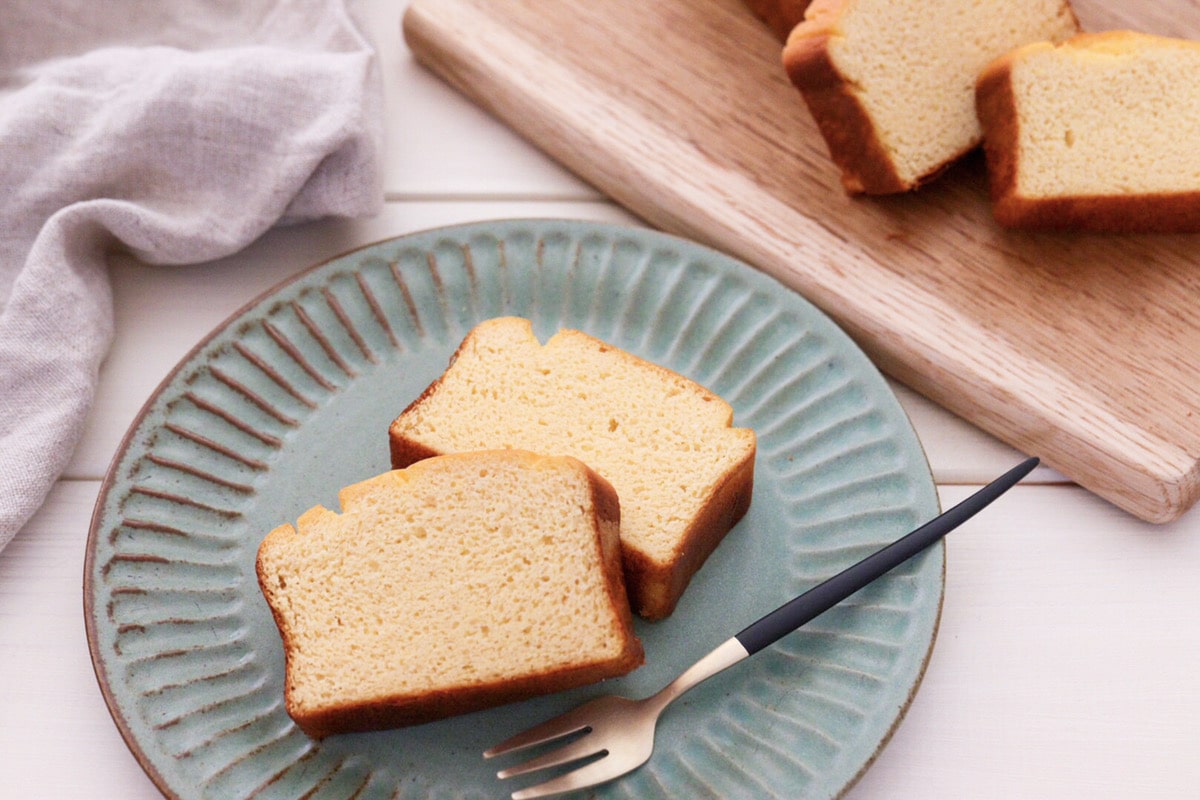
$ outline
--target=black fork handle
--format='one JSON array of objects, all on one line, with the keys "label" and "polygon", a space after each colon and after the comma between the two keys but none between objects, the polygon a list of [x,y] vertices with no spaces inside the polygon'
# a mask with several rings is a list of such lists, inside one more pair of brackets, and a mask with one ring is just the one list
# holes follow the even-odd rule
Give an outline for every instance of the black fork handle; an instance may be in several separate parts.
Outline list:
[{"label": "black fork handle", "polygon": [[1010,489],[1038,465],[1039,459],[1035,457],[1024,461],[958,504],[903,537],[792,600],[742,630],[735,637],[751,655],[777,641],[917,554],[969,519]]}]

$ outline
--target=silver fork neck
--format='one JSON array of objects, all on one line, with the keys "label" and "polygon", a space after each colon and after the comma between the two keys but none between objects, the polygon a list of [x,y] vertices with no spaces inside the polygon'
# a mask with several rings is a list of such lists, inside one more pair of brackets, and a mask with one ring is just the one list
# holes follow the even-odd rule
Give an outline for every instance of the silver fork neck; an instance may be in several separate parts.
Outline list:
[{"label": "silver fork neck", "polygon": [[651,706],[656,713],[684,693],[705,680],[748,657],[749,653],[736,637],[731,637],[696,662],[657,693],[643,701],[646,706]]}]

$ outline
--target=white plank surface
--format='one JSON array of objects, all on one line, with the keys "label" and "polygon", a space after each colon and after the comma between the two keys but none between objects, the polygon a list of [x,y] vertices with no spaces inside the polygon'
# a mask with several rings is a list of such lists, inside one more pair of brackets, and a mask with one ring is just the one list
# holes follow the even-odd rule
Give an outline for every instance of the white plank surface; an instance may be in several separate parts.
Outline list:
[{"label": "white plank surface", "polygon": [[4,764],[5,780],[0,785],[0,798],[77,798],[81,800],[149,800],[162,797],[137,764],[115,726],[102,699],[90,661],[83,620],[81,588],[88,523],[99,488],[97,481],[60,481],[43,508],[0,555],[0,705],[0,763]]},{"label": "white plank surface", "polygon": [[415,63],[401,39],[399,19],[408,2],[383,2],[375,0],[359,3],[358,19],[379,50],[385,103],[386,153],[383,184],[389,199],[511,197],[546,199],[599,200],[600,193],[548,158],[514,132],[495,123],[484,112],[444,86],[442,82]]},{"label": "white plank surface", "polygon": [[[1193,575],[1200,558],[1200,518],[1190,516],[1168,526],[1153,527],[1136,520],[1076,487],[1022,486],[949,538],[947,588],[941,627],[929,669],[909,713],[878,761],[849,795],[852,800],[896,798],[1193,798],[1200,781],[1200,763],[1193,756],[1200,723],[1200,696],[1193,689],[1200,670],[1200,627],[1194,623],[1200,588]],[[0,685],[4,687],[0,733],[6,780],[0,796],[140,800],[159,796],[122,744],[96,689],[84,640],[79,590],[88,521],[98,485],[95,481],[64,481],[56,488],[47,506],[0,557]],[[970,487],[944,486],[940,492],[946,505],[965,497]]]},{"label": "white plank surface", "polygon": [[[1200,698],[1193,689],[1200,665],[1200,627],[1195,624],[1200,588],[1193,575],[1200,560],[1200,520],[1193,515],[1163,528],[1137,522],[1077,487],[1023,487],[993,515],[984,515],[949,539],[947,585],[940,635],[922,688],[891,744],[850,797],[860,800],[880,798],[1191,798],[1200,784],[1200,763],[1192,755],[1200,723]],[[956,485],[940,491],[946,505],[964,497],[969,491]]]},{"label": "white plank surface", "polygon": [[[1200,695],[1193,690],[1200,670],[1200,581],[1200,517],[1193,513],[1168,526],[1147,526],[1048,471],[1042,470],[949,540],[946,600],[939,637],[924,683],[890,744],[848,797],[854,800],[905,798],[1195,798],[1200,780],[1194,745],[1200,735]],[[43,509],[0,556],[0,797],[94,800],[151,800],[160,796],[123,743],[97,688],[83,631],[81,587],[85,541],[99,482],[123,433],[155,386],[202,336],[259,293],[318,261],[379,239],[446,223],[512,216],[549,216],[636,222],[411,63],[399,39],[398,20],[404,4],[372,0],[361,5],[381,51],[388,105],[387,205],[375,220],[326,222],[272,232],[243,253],[209,264],[179,269],[149,267],[125,260],[114,265],[118,339],[102,371],[100,392],[82,446]],[[1019,457],[1012,449],[905,389],[895,387],[925,446],[945,503],[956,501]]]}]

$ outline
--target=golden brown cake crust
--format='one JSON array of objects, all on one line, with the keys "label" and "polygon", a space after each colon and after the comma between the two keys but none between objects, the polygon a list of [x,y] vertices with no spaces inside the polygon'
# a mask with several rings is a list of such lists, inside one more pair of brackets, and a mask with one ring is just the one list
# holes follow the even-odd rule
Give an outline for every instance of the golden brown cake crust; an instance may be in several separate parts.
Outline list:
[{"label": "golden brown cake crust", "polygon": [[314,739],[344,733],[376,731],[421,724],[585,685],[628,672],[643,663],[640,646],[637,653],[627,652],[620,671],[590,665],[571,669],[559,669],[507,681],[432,691],[421,695],[393,699],[383,698],[374,701],[329,708],[315,713],[306,713],[294,707],[289,687],[285,685],[285,704],[289,714],[304,733]]},{"label": "golden brown cake crust", "polygon": [[834,64],[829,51],[830,34],[811,20],[803,30],[797,31],[788,40],[782,56],[784,69],[806,103],[828,147],[831,158],[841,171],[841,180],[846,191],[851,194],[888,194],[906,191],[916,187],[900,178],[889,155],[878,138],[874,124],[849,82],[845,80]]},{"label": "golden brown cake crust", "polygon": [[[615,533],[620,523],[619,497],[611,484],[585,464],[576,461],[586,474],[591,493],[596,545],[603,565],[607,603],[625,633],[622,652],[615,658],[586,662],[507,679],[433,690],[419,694],[377,698],[308,710],[296,702],[293,670],[285,669],[284,699],[287,712],[305,734],[315,739],[341,733],[373,731],[419,724],[584,685],[627,673],[644,663],[642,642],[634,635],[632,616],[625,589],[620,550]],[[294,658],[294,643],[288,617],[283,610],[287,602],[263,555],[272,544],[301,536],[305,520],[303,514],[296,526],[283,525],[271,531],[260,546],[256,564],[256,577],[280,633],[286,662]],[[506,450],[505,457],[544,459],[542,455]],[[315,517],[333,514],[319,507],[306,513]],[[344,489],[343,499],[354,494],[361,484]],[[449,458],[471,457],[475,454],[459,454]],[[380,665],[383,670],[397,665]]]},{"label": "golden brown cake crust", "polygon": [[627,584],[651,587],[665,585],[670,587],[665,595],[647,593],[639,598],[635,609],[639,615],[650,621],[663,619],[672,614],[691,579],[721,542],[726,534],[749,510],[753,484],[755,456],[753,452],[727,474],[686,532],[678,548],[676,558],[668,565],[657,564],[633,551],[625,551],[624,566]]},{"label": "golden brown cake crust", "polygon": [[[1022,197],[1017,185],[1020,125],[1012,78],[1014,63],[1021,54],[1037,49],[1049,50],[1055,47],[1047,43],[1038,43],[1015,50],[993,61],[981,74],[976,85],[976,108],[985,134],[983,144],[986,159],[994,218],[1002,226],[1014,228],[1087,231],[1101,233],[1161,233],[1200,232],[1200,192],[1158,193],[1041,198]],[[1079,34],[1067,41],[1067,45],[1084,46],[1088,44],[1119,41],[1130,35],[1124,31]]]},{"label": "golden brown cake crust", "polygon": [[809,5],[809,0],[743,0],[745,5],[761,20],[767,25],[781,42],[785,41],[796,25],[803,21],[805,12]]},{"label": "golden brown cake crust", "polygon": [[[402,469],[424,459],[444,454],[424,444],[399,433],[395,420],[389,428],[389,446],[392,469]],[[446,370],[430,384],[398,415],[397,420],[410,413],[435,394],[445,379],[446,373],[469,344],[470,339],[468,335],[459,345],[451,356]]]},{"label": "golden brown cake crust", "polygon": [[1159,193],[1136,195],[1106,195],[1037,199],[1030,199],[1013,196],[1004,198],[995,205],[995,219],[1005,227],[1050,230],[1071,230],[1101,233],[1200,233],[1200,192],[1182,193]]},{"label": "golden brown cake crust", "polygon": [[1011,81],[1013,52],[994,60],[980,75],[976,83],[976,111],[985,133],[983,143],[989,178],[989,191],[997,221],[1007,225],[1013,222],[1011,202],[1016,188],[1016,155],[1018,135],[1015,102]]},{"label": "golden brown cake crust", "polygon": [[[972,142],[946,157],[924,173],[911,178],[900,177],[892,156],[879,138],[878,128],[859,98],[855,85],[839,71],[832,58],[830,45],[841,18],[855,0],[812,0],[802,23],[794,29],[787,39],[782,57],[784,69],[804,99],[826,143],[832,160],[840,168],[843,187],[850,194],[894,194],[914,190],[939,177],[954,163],[976,147],[977,142]],[[1065,11],[1076,30],[1079,24],[1068,5]]]}]

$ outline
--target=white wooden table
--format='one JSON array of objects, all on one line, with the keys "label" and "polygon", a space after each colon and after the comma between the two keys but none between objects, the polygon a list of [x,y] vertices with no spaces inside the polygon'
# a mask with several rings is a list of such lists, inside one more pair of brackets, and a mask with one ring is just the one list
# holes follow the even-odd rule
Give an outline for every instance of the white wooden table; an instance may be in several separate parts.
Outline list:
[{"label": "white wooden table", "polygon": [[[877,761],[848,795],[853,800],[889,798],[1200,798],[1200,580],[1200,511],[1162,528],[1142,523],[1066,481],[1054,471],[1040,467],[1024,484],[948,540],[947,586],[941,628],[927,674],[903,723]],[[638,222],[465,101],[412,61],[398,32],[403,3],[366,0],[360,9],[380,50],[387,105],[386,206],[374,220],[325,222],[271,232],[244,252],[218,262],[186,268],[154,268],[123,260],[113,264],[117,333],[83,443],[45,505],[0,557],[0,797],[147,800],[161,796],[121,740],[97,688],[85,641],[81,592],[84,551],[92,507],[110,459],[139,408],[159,382],[196,342],[248,300],[319,260],[379,239],[448,223],[507,217],[545,216]],[[1010,448],[898,385],[896,391],[924,443],[944,504],[953,503],[1021,457]]]}]

